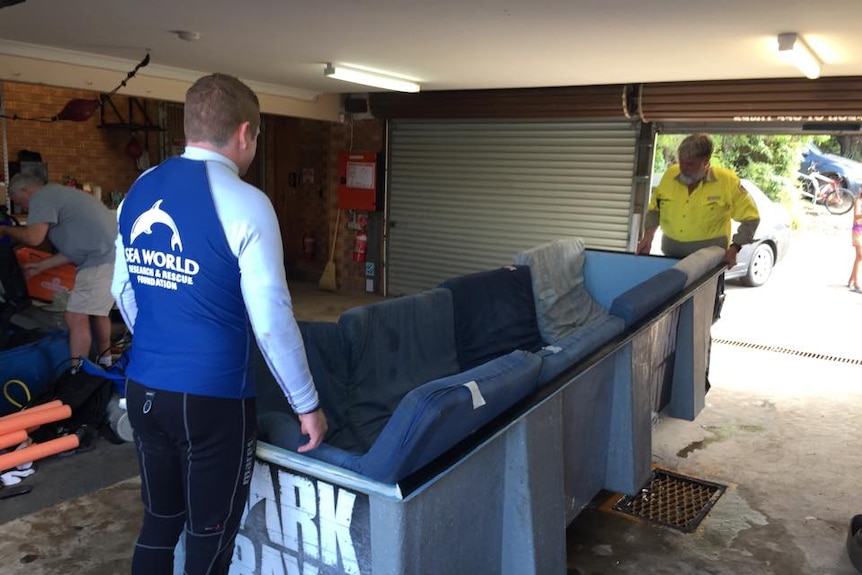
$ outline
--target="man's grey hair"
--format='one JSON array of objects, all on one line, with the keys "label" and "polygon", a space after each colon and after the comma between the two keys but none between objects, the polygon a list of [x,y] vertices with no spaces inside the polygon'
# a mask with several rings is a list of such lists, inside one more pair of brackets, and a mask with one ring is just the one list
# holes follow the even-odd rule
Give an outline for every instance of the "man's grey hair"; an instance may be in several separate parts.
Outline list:
[{"label": "man's grey hair", "polygon": [[40,177],[29,174],[19,173],[12,177],[9,184],[9,192],[10,196],[16,196],[23,192],[24,189],[33,187],[40,188],[46,183]]},{"label": "man's grey hair", "polygon": [[680,144],[678,148],[678,158],[681,160],[696,159],[706,159],[710,158],[713,152],[714,146],[712,138],[707,134],[700,133],[698,134],[693,134],[685,138]]}]

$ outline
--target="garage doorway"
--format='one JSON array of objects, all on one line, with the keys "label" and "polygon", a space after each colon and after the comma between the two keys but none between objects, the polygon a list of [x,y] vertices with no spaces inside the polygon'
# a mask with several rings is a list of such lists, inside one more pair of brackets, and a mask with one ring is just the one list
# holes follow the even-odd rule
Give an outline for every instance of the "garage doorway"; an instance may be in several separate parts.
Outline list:
[{"label": "garage doorway", "polygon": [[[862,362],[862,350],[851,327],[862,318],[862,294],[852,292],[846,287],[855,255],[850,240],[852,212],[834,216],[822,205],[801,197],[794,186],[801,156],[798,152],[808,143],[814,143],[824,150],[857,149],[862,140],[858,133],[844,131],[810,134],[798,129],[788,133],[775,126],[753,132],[741,132],[738,127],[691,124],[687,126],[675,125],[656,136],[656,157],[653,163],[653,178],[659,178],[666,167],[675,160],[673,153],[683,136],[696,132],[708,132],[715,137],[717,163],[753,180],[774,200],[782,204],[792,218],[789,248],[774,268],[767,282],[756,288],[746,287],[741,280],[728,281],[726,302],[720,319],[713,328],[713,337],[723,345],[765,350],[769,353],[781,353],[849,363]],[[766,169],[770,158],[781,158],[773,174]],[[656,238],[653,252],[659,252],[660,240]]]}]

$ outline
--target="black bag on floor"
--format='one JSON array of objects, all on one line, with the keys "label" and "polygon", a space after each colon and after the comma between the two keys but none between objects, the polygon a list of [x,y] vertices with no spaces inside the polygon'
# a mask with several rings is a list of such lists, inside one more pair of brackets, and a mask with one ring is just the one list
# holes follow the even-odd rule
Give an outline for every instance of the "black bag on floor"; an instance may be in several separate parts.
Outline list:
[{"label": "black bag on floor", "polygon": [[113,384],[109,379],[89,374],[81,370],[74,373],[67,369],[54,383],[48,391],[33,401],[31,405],[37,405],[58,399],[71,407],[72,415],[67,419],[43,425],[37,430],[30,434],[34,441],[41,442],[79,431],[85,427],[95,432],[106,426],[108,405],[113,391]]},{"label": "black bag on floor", "polygon": [[[0,313],[11,314],[30,305],[31,301],[28,292],[25,278],[14,251],[10,238],[6,237],[0,240]],[[17,221],[6,213],[4,208],[0,212],[0,225],[17,225]]]},{"label": "black bag on floor", "polygon": [[[12,324],[11,319],[11,314],[7,312],[0,312],[0,352],[12,349],[30,344],[40,340],[44,337],[44,332],[36,328],[25,328]],[[5,375],[0,372],[0,376]]]}]

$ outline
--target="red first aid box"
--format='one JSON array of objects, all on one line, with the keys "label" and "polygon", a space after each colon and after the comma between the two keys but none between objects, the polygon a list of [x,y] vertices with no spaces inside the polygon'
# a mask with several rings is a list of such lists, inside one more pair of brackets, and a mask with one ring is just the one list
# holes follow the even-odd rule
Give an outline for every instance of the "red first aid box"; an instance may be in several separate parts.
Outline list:
[{"label": "red first aid box", "polygon": [[[34,298],[51,302],[55,293],[59,291],[71,291],[74,286],[76,271],[74,264],[65,264],[47,270],[26,280],[29,295]],[[24,247],[15,250],[17,259],[22,270],[26,264],[42,261],[52,254],[30,248]]]}]

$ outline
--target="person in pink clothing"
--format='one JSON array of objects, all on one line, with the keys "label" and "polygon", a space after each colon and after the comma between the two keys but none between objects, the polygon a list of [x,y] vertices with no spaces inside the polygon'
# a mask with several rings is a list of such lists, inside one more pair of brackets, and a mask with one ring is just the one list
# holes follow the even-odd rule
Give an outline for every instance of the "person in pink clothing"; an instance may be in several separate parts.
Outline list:
[{"label": "person in pink clothing", "polygon": [[853,224],[851,230],[851,238],[855,253],[855,257],[848,282],[848,286],[853,292],[862,293],[862,193],[855,198],[853,213]]}]

